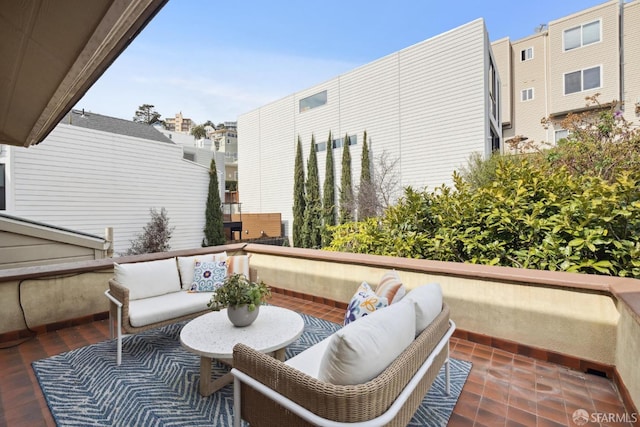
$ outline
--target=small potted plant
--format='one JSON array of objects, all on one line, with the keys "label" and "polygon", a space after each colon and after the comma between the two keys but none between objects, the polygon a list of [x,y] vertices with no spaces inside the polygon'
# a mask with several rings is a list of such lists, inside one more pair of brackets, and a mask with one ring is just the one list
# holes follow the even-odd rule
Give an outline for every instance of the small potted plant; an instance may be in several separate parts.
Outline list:
[{"label": "small potted plant", "polygon": [[248,326],[256,319],[259,312],[260,305],[271,295],[269,287],[261,281],[257,282],[251,281],[242,274],[233,274],[225,278],[222,286],[217,289],[207,306],[215,312],[227,307],[227,314],[231,322],[236,326]]}]

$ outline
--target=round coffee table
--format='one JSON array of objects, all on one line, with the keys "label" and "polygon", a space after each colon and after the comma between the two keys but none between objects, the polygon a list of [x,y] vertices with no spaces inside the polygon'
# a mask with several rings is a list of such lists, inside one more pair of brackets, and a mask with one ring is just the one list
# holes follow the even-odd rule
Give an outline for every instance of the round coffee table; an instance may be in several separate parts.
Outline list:
[{"label": "round coffee table", "polygon": [[180,334],[180,340],[183,347],[192,352],[200,355],[200,395],[208,396],[233,381],[232,375],[228,373],[212,382],[212,360],[217,359],[231,365],[233,353],[233,347],[238,343],[242,343],[264,353],[271,354],[279,360],[284,360],[285,347],[300,337],[304,329],[304,321],[298,313],[281,307],[264,305],[260,307],[258,318],[250,325],[245,327],[236,327],[228,320],[226,309],[216,312],[211,312],[196,318],[185,325]]}]

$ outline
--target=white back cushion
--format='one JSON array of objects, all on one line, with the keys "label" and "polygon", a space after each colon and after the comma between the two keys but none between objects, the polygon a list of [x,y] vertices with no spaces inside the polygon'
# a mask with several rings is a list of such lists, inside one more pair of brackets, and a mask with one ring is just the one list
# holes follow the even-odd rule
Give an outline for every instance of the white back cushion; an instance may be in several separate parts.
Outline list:
[{"label": "white back cushion", "polygon": [[332,335],[326,350],[322,357],[318,376],[321,381],[344,385],[365,383],[379,375],[394,359],[398,357],[415,338],[415,304],[404,304],[404,300],[385,308],[380,309],[345,326]]},{"label": "white back cushion", "polygon": [[180,281],[175,257],[163,260],[151,261],[135,263],[121,264],[114,263],[114,277],[116,281],[129,289],[129,296],[131,300],[146,298],[166,294],[172,292],[176,292],[181,290]]},{"label": "white back cushion", "polygon": [[183,289],[189,289],[193,283],[194,277],[195,261],[198,260],[202,262],[226,261],[227,257],[226,251],[219,253],[207,254],[183,257],[177,257],[178,265],[181,281],[181,285]]},{"label": "white back cushion", "polygon": [[416,335],[420,334],[438,315],[442,311],[443,297],[441,286],[437,283],[431,283],[415,288],[406,294],[402,301],[414,302],[416,313]]}]

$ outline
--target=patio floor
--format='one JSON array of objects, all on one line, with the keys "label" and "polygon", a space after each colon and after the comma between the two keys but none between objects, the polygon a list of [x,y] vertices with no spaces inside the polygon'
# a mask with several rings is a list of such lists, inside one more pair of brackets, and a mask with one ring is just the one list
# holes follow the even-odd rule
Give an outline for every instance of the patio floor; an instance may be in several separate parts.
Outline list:
[{"label": "patio floor", "polygon": [[[457,338],[452,338],[451,343],[451,357],[473,362],[473,367],[449,422],[449,426],[575,426],[571,416],[576,409],[585,409],[588,413],[623,414],[627,413],[615,385],[611,381],[596,375],[586,374],[563,367]],[[104,320],[42,334],[19,345],[7,348],[0,347],[0,426],[18,427],[55,426],[31,366],[32,361],[108,339],[109,335],[108,321]],[[331,321],[342,323],[343,310],[297,298],[274,293],[271,303]],[[587,426],[632,425],[631,423],[588,423]]]}]

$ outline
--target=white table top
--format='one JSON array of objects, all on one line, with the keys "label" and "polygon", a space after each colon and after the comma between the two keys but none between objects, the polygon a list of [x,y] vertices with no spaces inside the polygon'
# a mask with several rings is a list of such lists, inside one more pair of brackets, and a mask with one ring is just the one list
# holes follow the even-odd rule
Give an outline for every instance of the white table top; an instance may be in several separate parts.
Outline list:
[{"label": "white table top", "polygon": [[299,314],[291,310],[274,306],[262,305],[258,317],[251,325],[244,327],[235,327],[228,318],[226,309],[216,312],[207,313],[194,319],[185,325],[180,334],[180,340],[183,347],[199,355],[219,359],[231,359],[233,352],[233,347],[238,343],[242,343],[262,352],[267,353],[282,349],[300,337],[304,329],[304,321]]}]

